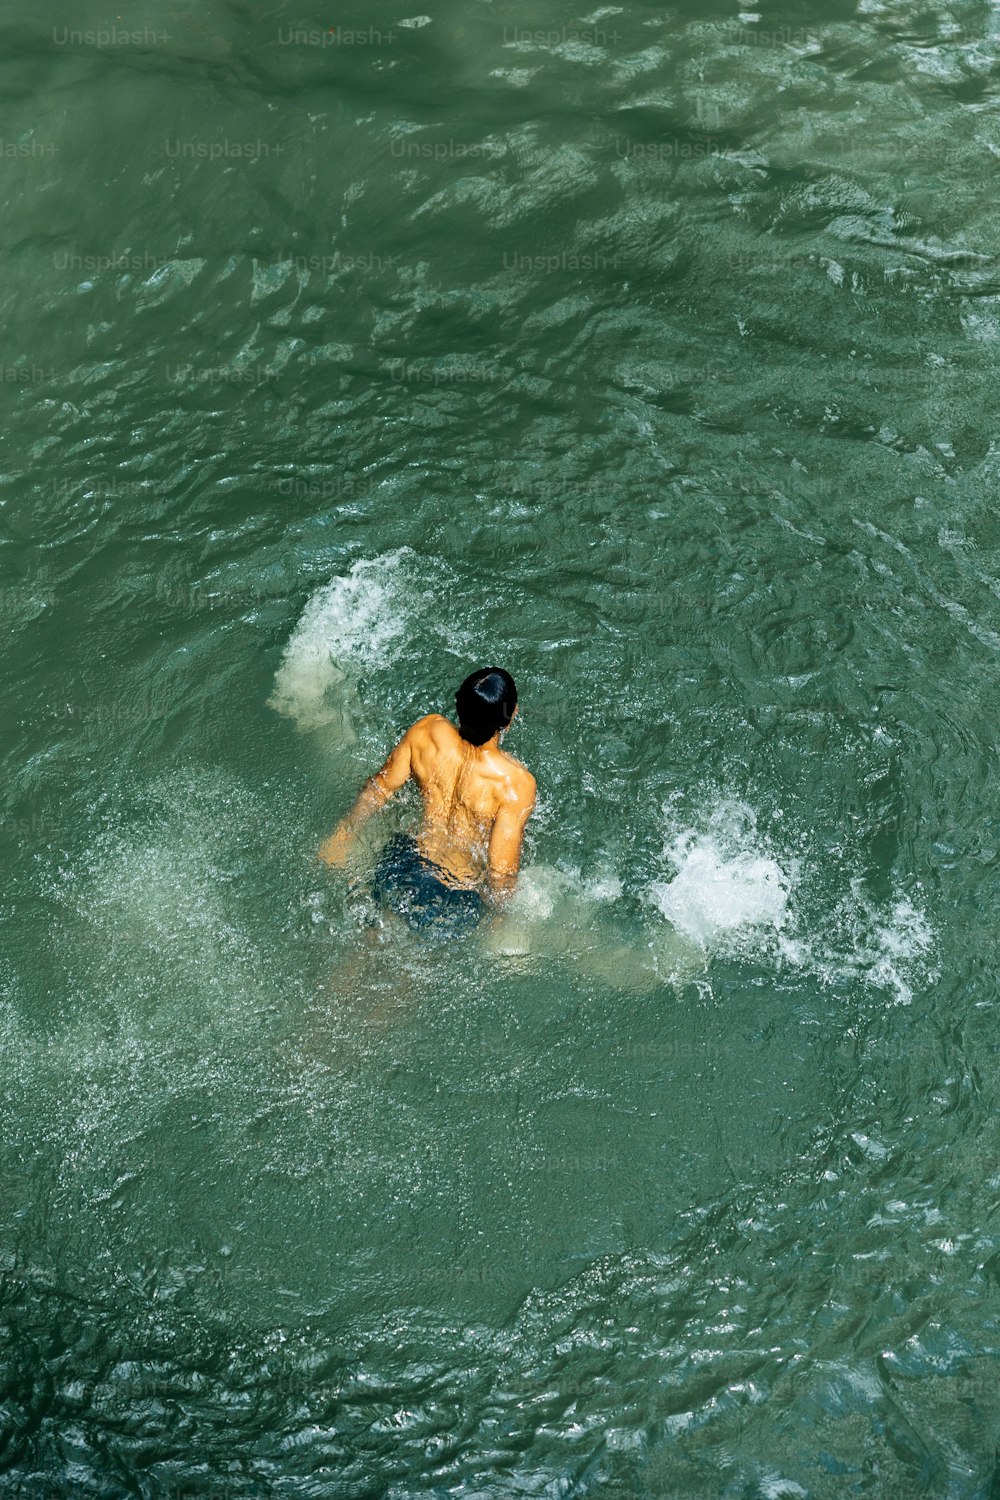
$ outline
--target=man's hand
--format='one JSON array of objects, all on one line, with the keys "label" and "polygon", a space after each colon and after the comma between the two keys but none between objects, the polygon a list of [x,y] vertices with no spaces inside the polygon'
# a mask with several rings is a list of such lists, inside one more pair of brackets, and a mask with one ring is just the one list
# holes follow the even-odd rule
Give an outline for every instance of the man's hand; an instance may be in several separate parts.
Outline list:
[{"label": "man's hand", "polygon": [[341,823],[319,848],[317,858],[333,868],[344,869],[355,844],[355,834],[345,822]]},{"label": "man's hand", "polygon": [[344,868],[353,850],[358,831],[373,813],[382,807],[397,790],[405,784],[411,774],[410,735],[409,731],[391,753],[381,770],[365,784],[353,808],[319,848],[317,858],[333,868]]}]

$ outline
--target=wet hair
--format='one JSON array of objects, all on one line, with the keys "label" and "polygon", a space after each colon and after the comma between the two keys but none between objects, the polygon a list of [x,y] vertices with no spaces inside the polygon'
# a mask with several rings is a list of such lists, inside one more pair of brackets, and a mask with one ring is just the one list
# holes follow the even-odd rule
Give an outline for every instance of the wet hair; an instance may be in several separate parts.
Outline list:
[{"label": "wet hair", "polygon": [[476,746],[485,744],[500,729],[505,729],[511,722],[518,699],[516,685],[511,675],[502,668],[488,667],[472,672],[456,691],[455,700],[461,738]]}]

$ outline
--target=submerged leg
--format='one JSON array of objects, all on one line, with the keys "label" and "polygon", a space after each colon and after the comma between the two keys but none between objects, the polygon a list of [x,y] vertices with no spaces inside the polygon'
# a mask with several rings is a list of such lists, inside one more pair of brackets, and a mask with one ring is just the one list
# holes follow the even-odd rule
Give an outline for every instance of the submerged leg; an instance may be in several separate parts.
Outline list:
[{"label": "submerged leg", "polygon": [[332,1004],[366,1022],[381,1026],[387,1024],[411,998],[412,988],[406,966],[400,962],[398,942],[402,937],[402,932],[393,934],[394,941],[386,943],[377,930],[370,929],[363,934],[360,946],[344,954],[328,976],[322,990],[322,1002],[327,1005]]},{"label": "submerged leg", "polygon": [[515,964],[558,959],[570,965],[580,976],[596,979],[616,990],[652,991],[666,984],[681,985],[705,970],[704,950],[686,940],[664,922],[639,932],[632,941],[622,941],[607,919],[599,920],[592,902],[562,901],[543,914],[529,914],[515,905],[510,912],[498,918],[487,928],[483,938],[490,954]]}]

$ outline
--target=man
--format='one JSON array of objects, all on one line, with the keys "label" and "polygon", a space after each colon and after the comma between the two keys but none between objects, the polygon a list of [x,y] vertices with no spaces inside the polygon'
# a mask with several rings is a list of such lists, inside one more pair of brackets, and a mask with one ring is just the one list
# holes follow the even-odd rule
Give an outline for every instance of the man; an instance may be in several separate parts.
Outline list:
[{"label": "man", "polygon": [[412,776],[421,791],[425,819],[417,836],[396,835],[387,843],[376,868],[373,889],[377,899],[397,912],[412,928],[459,932],[474,927],[486,909],[483,891],[500,907],[513,891],[519,867],[524,828],[535,804],[536,781],[526,768],[500,748],[502,737],[517,711],[517,690],[512,676],[495,666],[471,673],[455,694],[459,729],[438,713],[425,716],[408,730],[378,773],[367,782],[352,809],[320,848],[317,856],[331,866],[344,866],[361,827]]}]

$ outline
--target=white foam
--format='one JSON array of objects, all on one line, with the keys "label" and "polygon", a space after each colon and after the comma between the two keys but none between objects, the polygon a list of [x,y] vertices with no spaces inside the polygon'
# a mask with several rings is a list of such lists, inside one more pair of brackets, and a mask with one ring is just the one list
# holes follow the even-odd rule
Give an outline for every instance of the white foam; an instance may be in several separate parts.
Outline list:
[{"label": "white foam", "polygon": [[650,886],[648,895],[674,932],[702,951],[707,963],[714,954],[762,958],[812,972],[825,983],[862,982],[890,995],[896,1004],[910,1004],[915,983],[933,980],[934,928],[913,897],[899,888],[886,903],[870,899],[860,874],[847,877],[848,891],[831,905],[827,896],[819,913],[808,911],[830,884],[822,849],[812,849],[808,862],[774,847],[760,832],[754,811],[742,802],[706,794],[707,814],[692,826],[681,826],[674,804],[666,803],[667,837],[663,852],[671,876]]},{"label": "white foam", "polygon": [[892,989],[900,1003],[909,1003],[912,998],[912,989],[905,977],[910,961],[920,959],[931,951],[933,944],[933,931],[924,913],[918,910],[909,898],[904,896],[894,902],[888,920],[878,927],[876,934],[876,960],[872,975],[874,982]]},{"label": "white foam", "polygon": [[755,815],[745,804],[728,801],[715,810],[704,829],[688,829],[672,833],[663,852],[674,872],[669,880],[653,883],[649,892],[661,913],[681,935],[705,948],[719,949],[754,932],[780,934],[789,918],[789,898],[795,875],[795,862],[788,862],[784,869],[758,835]]},{"label": "white foam", "polygon": [[851,881],[851,892],[836,909],[828,936],[819,935],[810,943],[810,965],[828,982],[846,978],[863,981],[890,993],[896,1004],[911,1004],[915,980],[934,980],[937,973],[932,961],[936,935],[925,913],[918,908],[910,896],[901,891],[895,892],[888,907],[876,905],[865,896],[860,880]]},{"label": "white foam", "polygon": [[750,928],[780,928],[787,916],[788,892],[786,877],[778,864],[770,858],[737,856],[727,860],[714,846],[693,840],[673,846],[672,853],[678,864],[678,872],[670,882],[656,884],[651,888],[664,916],[683,934],[705,946],[715,946],[723,936]]},{"label": "white foam", "polygon": [[346,575],[335,577],[311,596],[287,645],[276,678],[269,706],[294,720],[301,730],[310,730],[340,722],[346,739],[357,739],[351,720],[352,693],[351,678],[367,665],[374,664],[388,648],[404,638],[407,626],[404,593],[404,564],[412,549],[403,548],[373,559],[357,561]]}]

